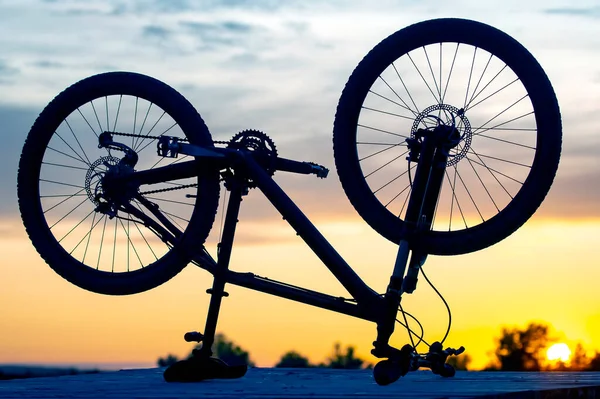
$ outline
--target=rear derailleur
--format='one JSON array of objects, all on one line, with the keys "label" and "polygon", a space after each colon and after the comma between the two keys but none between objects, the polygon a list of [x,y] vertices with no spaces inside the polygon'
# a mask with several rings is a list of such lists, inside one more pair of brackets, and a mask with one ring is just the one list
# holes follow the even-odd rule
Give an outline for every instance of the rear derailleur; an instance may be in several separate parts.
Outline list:
[{"label": "rear derailleur", "polygon": [[430,347],[428,353],[422,354],[417,353],[413,347],[409,344],[405,345],[395,356],[381,361],[375,365],[373,372],[374,378],[378,385],[386,385],[391,384],[410,371],[414,371],[420,368],[428,368],[435,374],[445,377],[453,377],[455,374],[455,369],[451,365],[445,363],[448,357],[454,355],[459,355],[464,352],[465,348],[461,346],[459,349],[448,348],[444,350],[441,342],[434,342]]}]

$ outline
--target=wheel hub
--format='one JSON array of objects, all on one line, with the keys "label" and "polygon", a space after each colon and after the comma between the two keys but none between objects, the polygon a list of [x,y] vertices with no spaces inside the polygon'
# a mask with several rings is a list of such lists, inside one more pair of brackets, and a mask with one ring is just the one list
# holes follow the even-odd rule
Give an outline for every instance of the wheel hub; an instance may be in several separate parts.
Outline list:
[{"label": "wheel hub", "polygon": [[127,203],[136,195],[138,188],[135,184],[126,184],[124,187],[122,183],[116,181],[115,178],[134,171],[132,168],[124,164],[121,159],[109,155],[101,157],[91,164],[86,174],[85,183],[85,187],[88,197],[96,206],[96,211],[102,213],[109,215],[111,218],[116,216],[119,205]]},{"label": "wheel hub", "polygon": [[[418,130],[425,126],[426,129],[432,131],[435,138],[440,141],[445,148],[449,151],[448,157],[447,166],[451,166],[455,165],[466,156],[470,148],[472,140],[472,130],[471,125],[462,108],[460,109],[448,104],[434,104],[418,114],[412,126],[411,133],[411,139],[415,139]],[[428,120],[434,120],[437,124],[435,128],[431,128],[431,122],[427,123]]]}]

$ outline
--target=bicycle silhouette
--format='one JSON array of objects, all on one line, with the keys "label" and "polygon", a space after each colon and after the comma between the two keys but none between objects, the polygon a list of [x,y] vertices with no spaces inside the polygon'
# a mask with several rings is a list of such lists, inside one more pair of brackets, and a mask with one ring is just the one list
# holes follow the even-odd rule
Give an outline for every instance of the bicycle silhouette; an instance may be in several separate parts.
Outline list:
[{"label": "bicycle silhouette", "polygon": [[[271,138],[257,130],[242,131],[226,142],[214,142],[202,118],[183,96],[157,79],[129,72],[110,72],[86,78],[60,93],[40,114],[27,137],[20,160],[18,176],[18,197],[23,223],[36,250],[58,274],[79,287],[102,294],[129,295],[158,287],[192,263],[214,275],[205,332],[185,334],[186,341],[204,342],[191,359],[177,363],[165,371],[166,381],[194,381],[210,378],[242,377],[247,367],[230,365],[210,356],[225,284],[237,285],[374,322],[378,330],[372,354],[382,360],[373,368],[376,382],[385,386],[410,371],[424,366],[443,376],[454,376],[454,369],[445,363],[448,356],[463,352],[433,342],[426,353],[418,353],[411,343],[398,350],[389,345],[403,293],[414,292],[421,267],[428,255],[455,255],[479,250],[497,243],[518,229],[537,210],[550,188],[559,164],[562,131],[559,107],[550,82],[533,56],[513,38],[490,26],[469,20],[440,19],[426,21],[401,29],[373,48],[354,70],[341,94],[334,123],[333,136],[335,165],[343,188],[354,207],[369,225],[387,239],[398,244],[398,253],[386,291],[382,295],[365,284],[271,177],[277,170],[326,178],[329,169],[317,164],[280,157]],[[353,297],[337,297],[255,275],[228,270],[241,201],[252,187],[260,190]],[[230,194],[216,261],[204,246],[217,212],[221,182]]]}]

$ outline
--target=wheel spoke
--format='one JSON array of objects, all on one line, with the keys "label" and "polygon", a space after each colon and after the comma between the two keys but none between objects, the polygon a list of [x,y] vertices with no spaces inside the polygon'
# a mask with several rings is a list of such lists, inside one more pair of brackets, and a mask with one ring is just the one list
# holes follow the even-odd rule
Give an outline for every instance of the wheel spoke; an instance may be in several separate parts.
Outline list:
[{"label": "wheel spoke", "polygon": [[120,95],[119,97],[119,101],[116,113],[115,120],[113,124],[113,128],[112,131],[116,131],[117,122],[118,120],[121,107],[123,95]]},{"label": "wheel spoke", "polygon": [[70,165],[53,163],[51,162],[47,162],[43,161],[42,164],[43,165],[47,165],[51,166],[62,167],[77,170],[82,170],[86,171],[89,169]]},{"label": "wheel spoke", "polygon": [[[160,122],[166,113],[164,110],[163,112],[156,122],[154,124],[146,134],[146,135],[150,135],[159,122]],[[150,139],[150,140],[147,144],[140,148],[135,151],[139,154],[151,144],[152,144],[155,139]]]},{"label": "wheel spoke", "polygon": [[[515,165],[531,169],[531,165],[528,165],[514,161],[504,159],[497,157],[480,153],[476,155],[479,157],[482,157],[499,161]],[[472,146],[469,150],[469,151],[475,154],[473,147]]]},{"label": "wheel spoke", "polygon": [[482,134],[478,134],[479,137],[482,137],[510,144],[524,148],[531,149],[535,151],[537,147],[534,147],[518,143],[512,141],[486,135]]},{"label": "wheel spoke", "polygon": [[[77,159],[78,159],[83,163],[89,166],[90,164],[89,160],[84,160],[84,156],[83,158],[70,144],[66,142],[58,132],[53,133],[66,145],[67,145],[71,151],[75,154],[76,158],[70,156],[70,158]],[[67,154],[60,152],[64,155],[68,156]],[[58,152],[60,151],[54,150]]]},{"label": "wheel spoke", "polygon": [[417,115],[417,111],[419,108],[416,104],[406,85],[401,77],[399,72],[396,67],[394,63],[391,64],[395,72],[408,95],[414,107],[415,107],[415,111],[410,111],[415,115]]},{"label": "wheel spoke", "polygon": [[[138,135],[142,136],[148,134],[143,134],[143,130],[147,120],[150,113],[150,109],[151,109],[153,104],[149,103],[148,109],[146,111],[142,124],[138,133]],[[135,150],[136,152],[140,145],[144,142],[145,138],[142,137],[138,142],[138,138],[136,138],[136,140],[133,146],[134,152]]]},{"label": "wheel spoke", "polygon": [[[398,156],[387,162],[370,173],[365,176],[365,179],[371,176],[375,173],[381,170],[392,163],[400,158],[408,152],[408,151]],[[378,191],[382,188],[379,189],[375,191]]]},{"label": "wheel spoke", "polygon": [[469,94],[472,76],[477,52],[478,47],[474,47],[473,57],[470,70],[469,75],[466,93],[465,92],[465,97],[464,104],[462,108],[465,109],[467,104],[468,94]]},{"label": "wheel spoke", "polygon": [[82,223],[93,213],[96,211],[92,210],[82,219],[73,227],[60,239],[58,240],[59,244],[61,242],[68,236]]},{"label": "wheel spoke", "polygon": [[131,239],[130,235],[129,224],[130,222],[131,221],[127,220],[127,228],[126,230],[121,219],[119,219],[119,223],[120,222],[122,227],[125,232],[127,239],[128,246],[127,247],[127,271],[130,271],[129,259],[129,251],[130,245],[133,250],[140,264],[141,268],[145,267],[135,246],[135,245]]},{"label": "wheel spoke", "polygon": [[99,220],[98,218],[98,222],[95,222],[96,216],[99,214],[95,212],[94,213],[90,229],[88,232],[75,247],[72,251],[71,254],[74,252],[81,242],[87,238],[86,244],[84,252],[81,263],[85,263],[85,260],[89,246],[89,244],[93,230],[99,222],[100,223],[106,216],[107,215],[103,215]]},{"label": "wheel spoke", "polygon": [[96,137],[97,138],[99,137],[98,133],[95,130],[91,125],[90,123],[81,111],[79,106],[77,109],[77,111],[82,118],[83,118],[86,123],[90,128]]},{"label": "wheel spoke", "polygon": [[[61,201],[49,208],[44,210],[43,211],[44,214],[54,209],[69,200],[75,197],[80,196],[86,195],[87,197],[87,194],[80,194],[81,192],[85,190],[85,188],[81,189],[75,193],[67,196],[65,195],[62,197],[66,197]],[[40,196],[40,198],[48,198],[48,196]],[[57,196],[52,196],[55,197]]]},{"label": "wheel spoke", "polygon": [[388,88],[395,94],[402,103],[404,106],[402,107],[406,109],[407,110],[408,110],[415,115],[417,115],[417,112],[411,109],[410,108],[408,105],[402,98],[387,82],[381,75],[378,78],[383,81]]},{"label": "wheel spoke", "polygon": [[407,190],[411,188],[411,186],[412,185],[408,184],[397,194],[389,201],[384,205],[386,209],[394,200],[395,200],[402,194]]},{"label": "wheel spoke", "polygon": [[96,270],[99,270],[100,261],[101,257],[102,249],[104,241],[104,237],[106,228],[106,225],[108,218],[105,217],[104,220],[100,242],[100,246],[99,248],[97,262],[96,266]]},{"label": "wheel spoke", "polygon": [[[99,131],[101,132],[103,131],[99,118],[98,114],[94,105],[93,99],[90,103],[91,105],[99,127]],[[108,125],[107,128],[108,130]]]},{"label": "wheel spoke", "polygon": [[[380,154],[389,150],[397,147],[402,145],[400,144],[393,144],[385,148],[374,153],[359,159],[359,161],[363,161],[376,155]],[[407,153],[409,152],[407,151],[402,154],[403,155]]]},{"label": "wheel spoke", "polygon": [[373,127],[360,124],[357,125],[360,127],[361,127],[375,131],[381,132],[387,134],[403,138],[405,139],[409,137],[404,135],[403,135],[385,130]]},{"label": "wheel spoke", "polygon": [[492,202],[497,211],[500,212],[500,209],[497,204],[494,200],[490,192],[479,174],[476,169],[473,165],[473,162],[467,157],[466,159],[474,172],[485,191]]},{"label": "wheel spoke", "polygon": [[[391,180],[386,183],[382,186],[375,190],[374,193],[375,194],[383,189],[393,182],[402,177],[408,173],[409,173],[409,169],[406,170],[406,171],[395,177]],[[410,170],[412,170],[412,165],[411,168]],[[416,168],[416,165],[415,166]]]},{"label": "wheel spoke", "polygon": [[523,95],[521,98],[510,105],[503,110],[499,113],[493,117],[483,124],[482,123],[481,128],[485,127],[488,124],[494,120],[498,117],[506,112],[516,105],[524,99],[528,97],[528,94]]},{"label": "wheel spoke", "polygon": [[[486,72],[493,57],[491,53],[486,64],[479,78],[471,96],[471,97],[468,102],[465,106],[465,110],[468,109],[469,105],[481,92],[477,93],[477,90]],[[485,89],[499,74],[499,73],[481,90],[481,91],[485,90]],[[501,71],[505,69],[503,67],[503,69]]]},{"label": "wheel spoke", "polygon": [[[441,103],[441,91],[436,79],[429,57],[425,47],[423,45],[423,50],[425,54],[429,68],[429,69],[431,73],[438,96],[436,100],[440,105]],[[441,64],[441,57],[440,59],[440,66]],[[440,68],[440,74],[441,72],[441,66]],[[440,81],[440,86],[441,84],[441,79]],[[441,42],[440,45],[441,47]],[[434,96],[435,98],[435,93]]]},{"label": "wheel spoke", "polygon": [[413,121],[412,120],[414,119],[412,117],[408,117],[403,115],[401,115],[394,113],[381,110],[374,109],[363,105],[362,108],[367,110],[384,114],[401,118],[409,120]]},{"label": "wheel spoke", "polygon": [[437,102],[438,100],[435,94],[426,80],[422,74],[420,70],[415,63],[412,58],[409,52],[407,55],[413,65],[421,78],[432,95],[436,101]]},{"label": "wheel spoke", "polygon": [[455,63],[457,54],[458,54],[458,51],[460,43],[457,43],[456,49],[454,54],[450,69],[447,80],[443,95],[442,96],[442,101],[440,102],[444,103],[444,101],[449,84],[451,78]]},{"label": "wheel spoke", "polygon": [[[501,123],[489,128],[485,128],[482,126],[474,128],[473,129],[473,136],[479,135],[483,132],[491,130],[499,130],[498,128],[507,124],[534,114],[534,112],[532,111],[527,113],[511,119],[505,122]],[[506,130],[517,130],[536,131],[537,133],[537,129],[512,129],[506,128]]]},{"label": "wheel spoke", "polygon": [[[452,205],[452,207],[454,203],[454,199],[456,199],[456,203],[460,213],[466,230],[468,227],[465,216],[457,196],[456,195],[456,180],[458,173],[456,165],[453,166],[454,170],[454,183],[451,182],[447,172],[446,175],[448,178],[449,183],[452,190],[452,199],[453,197]],[[452,216],[450,218],[450,227],[451,225]],[[451,226],[448,230],[450,231]],[[452,215],[452,211],[451,214]]]},{"label": "wheel spoke", "polygon": [[411,113],[415,114],[415,111],[411,110],[410,108],[391,99],[385,96],[371,90],[369,92],[383,99],[387,100],[387,101],[396,105],[411,112]]},{"label": "wheel spoke", "polygon": [[475,104],[471,106],[468,105],[466,109],[466,110],[470,110],[480,104],[487,100],[498,93],[504,90],[520,79],[516,78],[515,79],[501,88],[497,90],[491,94],[486,97]]}]

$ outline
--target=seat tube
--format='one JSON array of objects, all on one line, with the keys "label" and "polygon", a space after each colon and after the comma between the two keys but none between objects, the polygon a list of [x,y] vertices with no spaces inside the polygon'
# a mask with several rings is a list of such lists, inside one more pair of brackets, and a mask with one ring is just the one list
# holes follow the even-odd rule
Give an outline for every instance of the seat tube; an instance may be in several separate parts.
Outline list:
[{"label": "seat tube", "polygon": [[211,348],[214,342],[217,324],[222,298],[229,295],[224,291],[234,238],[242,197],[245,187],[241,182],[232,179],[227,183],[231,184],[231,192],[224,224],[222,239],[218,246],[218,255],[217,264],[214,273],[213,286],[206,291],[211,295],[204,333],[202,346],[195,356],[206,357],[212,356],[212,352]]}]

